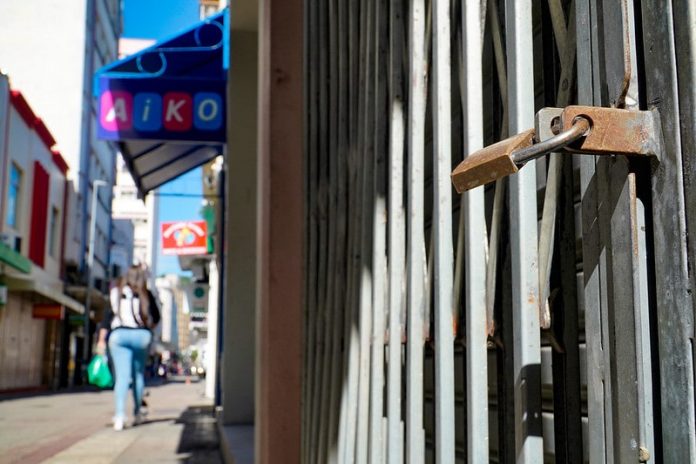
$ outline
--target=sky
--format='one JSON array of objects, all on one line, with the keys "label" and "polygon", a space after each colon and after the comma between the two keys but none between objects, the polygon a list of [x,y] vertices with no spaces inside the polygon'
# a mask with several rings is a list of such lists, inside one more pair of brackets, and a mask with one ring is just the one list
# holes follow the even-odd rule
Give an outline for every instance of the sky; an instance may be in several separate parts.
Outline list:
[{"label": "sky", "polygon": [[[124,0],[123,6],[124,24],[123,37],[161,40],[177,34],[199,21],[198,0]],[[182,176],[163,186],[159,190],[159,221],[193,220],[201,219],[200,213],[203,198],[194,196],[202,194],[202,178],[201,169],[197,169]],[[163,256],[160,251],[157,260],[157,274],[187,274],[180,270],[177,256]]]}]

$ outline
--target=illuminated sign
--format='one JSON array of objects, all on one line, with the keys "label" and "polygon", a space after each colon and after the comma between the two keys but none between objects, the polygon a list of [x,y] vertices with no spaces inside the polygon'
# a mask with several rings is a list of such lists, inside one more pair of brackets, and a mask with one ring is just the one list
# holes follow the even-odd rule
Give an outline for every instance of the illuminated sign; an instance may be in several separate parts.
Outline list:
[{"label": "illuminated sign", "polygon": [[180,221],[176,222],[164,222],[161,224],[162,246],[162,253],[166,255],[203,255],[207,253],[207,229],[205,221]]}]

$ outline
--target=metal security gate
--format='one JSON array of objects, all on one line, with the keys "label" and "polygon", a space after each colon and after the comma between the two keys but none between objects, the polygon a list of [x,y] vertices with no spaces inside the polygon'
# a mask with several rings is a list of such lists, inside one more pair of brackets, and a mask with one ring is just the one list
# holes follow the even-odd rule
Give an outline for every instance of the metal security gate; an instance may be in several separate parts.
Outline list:
[{"label": "metal security gate", "polygon": [[[696,4],[687,0],[305,0],[306,243],[302,458],[306,463],[538,462],[696,462],[696,409],[694,405],[693,265],[696,261],[696,232],[688,233],[696,214],[696,91]],[[632,157],[610,153],[570,156],[564,148],[531,162],[515,174],[458,195],[452,188],[451,171],[485,146],[535,127],[537,140],[553,136],[551,118],[571,104],[652,111],[659,125],[642,131],[660,142],[650,157]],[[603,127],[597,119],[584,137]]]}]

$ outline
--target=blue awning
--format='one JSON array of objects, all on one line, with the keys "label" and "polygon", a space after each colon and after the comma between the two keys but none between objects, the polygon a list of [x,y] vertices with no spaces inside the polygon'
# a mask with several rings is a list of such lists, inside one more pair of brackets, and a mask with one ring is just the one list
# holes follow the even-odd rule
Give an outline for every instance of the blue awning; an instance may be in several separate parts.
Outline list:
[{"label": "blue awning", "polygon": [[229,14],[226,10],[208,18],[176,36],[162,41],[135,54],[101,68],[95,75],[95,96],[98,100],[97,131],[99,138],[118,142],[127,165],[142,195],[155,188],[223,154],[226,139],[225,114],[226,79],[228,66]]}]

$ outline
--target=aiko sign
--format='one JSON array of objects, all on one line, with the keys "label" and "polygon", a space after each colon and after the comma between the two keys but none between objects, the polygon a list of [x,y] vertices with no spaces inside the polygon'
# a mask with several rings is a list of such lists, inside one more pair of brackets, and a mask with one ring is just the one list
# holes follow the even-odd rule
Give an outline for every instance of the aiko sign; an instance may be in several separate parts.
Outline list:
[{"label": "aiko sign", "polygon": [[179,221],[175,222],[164,222],[161,224],[162,244],[162,253],[165,255],[201,255],[207,253],[207,227],[205,221]]},{"label": "aiko sign", "polygon": [[99,97],[98,130],[100,138],[112,140],[141,139],[203,141],[225,141],[225,96],[224,82],[199,79],[157,79],[113,78],[101,77],[100,82]]}]

